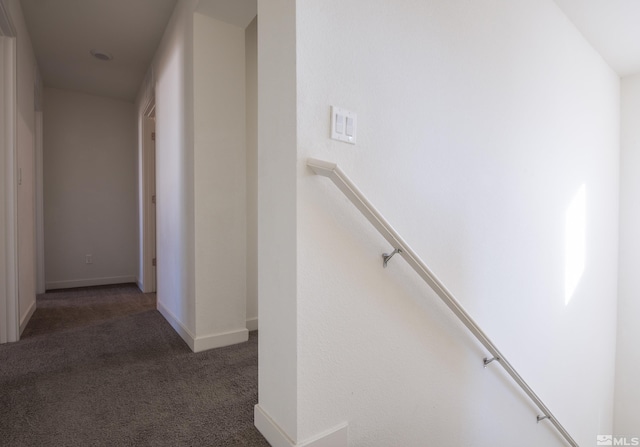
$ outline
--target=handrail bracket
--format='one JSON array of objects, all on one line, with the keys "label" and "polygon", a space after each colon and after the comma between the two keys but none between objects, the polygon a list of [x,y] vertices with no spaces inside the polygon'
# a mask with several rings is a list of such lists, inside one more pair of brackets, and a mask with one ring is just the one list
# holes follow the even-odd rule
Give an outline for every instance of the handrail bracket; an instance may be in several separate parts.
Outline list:
[{"label": "handrail bracket", "polygon": [[493,357],[491,358],[484,358],[483,360],[484,368],[485,368],[494,361],[498,361],[502,360],[498,357]]},{"label": "handrail bracket", "polygon": [[382,254],[383,262],[383,268],[386,268],[388,263],[395,254],[397,254],[402,253],[402,249],[398,248],[389,254],[388,253],[384,253]]}]

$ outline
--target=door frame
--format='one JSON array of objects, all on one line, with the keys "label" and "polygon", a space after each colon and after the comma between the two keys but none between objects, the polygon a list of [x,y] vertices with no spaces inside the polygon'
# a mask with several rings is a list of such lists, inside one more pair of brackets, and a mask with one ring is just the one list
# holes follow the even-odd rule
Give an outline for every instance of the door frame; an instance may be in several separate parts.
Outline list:
[{"label": "door frame", "polygon": [[143,114],[140,118],[142,131],[142,139],[141,162],[142,170],[141,174],[142,204],[142,233],[141,237],[142,243],[142,275],[140,287],[144,293],[156,292],[157,274],[157,269],[154,263],[156,256],[156,211],[155,196],[156,192],[155,141],[152,137],[155,132],[155,97],[152,96],[143,110]]},{"label": "door frame", "polygon": [[17,102],[16,79],[16,34],[10,16],[0,1],[0,45],[2,45],[2,57],[0,85],[1,104],[3,108],[0,120],[0,170],[4,179],[0,181],[0,196],[3,200],[4,205],[0,212],[0,343],[19,341],[19,320],[17,222],[17,163],[16,140],[16,106]]},{"label": "door frame", "polygon": [[35,112],[35,160],[36,166],[35,171],[36,187],[35,191],[36,195],[36,260],[36,294],[42,294],[46,292],[45,269],[44,219],[44,163],[43,140],[43,113],[40,103]]},{"label": "door frame", "polygon": [[35,176],[35,210],[36,266],[35,270],[36,274],[36,294],[42,294],[46,292],[45,259],[44,224],[44,140],[43,117],[44,85],[39,68],[36,66],[34,70],[34,97],[35,119],[35,143],[34,150],[35,168],[34,172]]}]

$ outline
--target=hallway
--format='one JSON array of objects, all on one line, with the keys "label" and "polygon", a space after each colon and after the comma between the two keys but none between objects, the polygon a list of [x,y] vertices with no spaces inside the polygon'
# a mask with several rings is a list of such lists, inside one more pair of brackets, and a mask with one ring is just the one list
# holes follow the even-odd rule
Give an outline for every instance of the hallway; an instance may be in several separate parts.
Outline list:
[{"label": "hallway", "polygon": [[142,293],[133,284],[60,290],[38,296],[38,308],[19,342],[0,346],[0,429],[2,446],[82,446],[91,445],[146,446],[269,446],[253,425],[253,407],[257,401],[257,332],[252,332],[247,343],[194,354],[155,309],[155,295]]}]

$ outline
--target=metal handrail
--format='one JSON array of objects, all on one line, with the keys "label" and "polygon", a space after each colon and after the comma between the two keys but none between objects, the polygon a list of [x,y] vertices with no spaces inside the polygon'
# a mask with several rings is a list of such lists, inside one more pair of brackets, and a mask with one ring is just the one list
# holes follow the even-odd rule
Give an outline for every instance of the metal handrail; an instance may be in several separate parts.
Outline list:
[{"label": "metal handrail", "polygon": [[497,361],[537,406],[542,413],[536,417],[537,422],[547,419],[551,422],[566,441],[573,447],[579,447],[577,443],[509,362],[450,292],[386,220],[342,171],[337,164],[314,159],[307,159],[307,165],[318,175],[328,177],[360,211],[391,245],[395,249],[392,253],[383,255],[384,266],[395,253],[401,255],[405,260],[423,279],[490,353],[494,358],[484,360],[485,367],[493,361]]}]

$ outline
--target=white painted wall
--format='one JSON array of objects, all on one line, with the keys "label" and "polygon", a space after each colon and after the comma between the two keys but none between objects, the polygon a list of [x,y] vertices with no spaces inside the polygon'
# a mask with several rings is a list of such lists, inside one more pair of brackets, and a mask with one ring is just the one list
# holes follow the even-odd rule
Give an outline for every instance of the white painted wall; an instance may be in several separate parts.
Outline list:
[{"label": "white painted wall", "polygon": [[297,284],[297,184],[296,171],[297,149],[296,60],[296,0],[265,0],[258,2],[258,128],[258,277],[260,341],[259,346],[259,406],[295,441],[297,437],[298,417],[298,383]]},{"label": "white painted wall", "polygon": [[246,185],[245,50],[244,27],[229,24],[197,12],[197,7],[209,4],[195,1],[184,1],[178,3],[153,62],[147,83],[141,87],[137,102],[139,117],[154,90],[156,99],[157,249],[157,284],[158,308],[194,351],[198,351],[246,340]]},{"label": "white painted wall", "polygon": [[[136,148],[135,111],[133,103],[57,89],[47,88],[45,92],[44,119],[44,184],[46,289],[128,282],[135,281],[137,271]],[[92,264],[86,264],[86,255],[92,255]]]},{"label": "white painted wall", "polygon": [[13,142],[14,137],[13,126],[15,111],[15,97],[13,93],[15,80],[14,59],[15,49],[14,40],[10,37],[0,36],[0,59],[2,63],[0,70],[0,172],[2,176],[0,183],[0,195],[2,202],[0,209],[0,332],[0,343],[4,343],[17,340],[19,335],[18,324],[18,305],[16,301],[17,296],[15,292],[16,284],[15,274],[16,270],[15,241],[14,233],[15,229],[15,213],[13,209],[15,204],[13,183],[15,176],[15,168]]},{"label": "white painted wall", "polygon": [[[483,350],[401,259],[382,271],[380,253],[391,249],[335,187],[303,166],[307,157],[337,161],[457,297],[581,445],[594,445],[596,434],[612,432],[617,277],[619,80],[551,0],[390,2],[362,0],[260,2],[260,89],[259,174],[260,188],[260,405],[292,439],[302,442],[347,420],[351,446],[422,445],[563,445],[548,423],[535,424],[536,410],[497,366],[482,369]],[[358,112],[358,144],[353,146],[329,140],[329,108],[332,104]],[[584,265],[574,292],[567,296],[565,283],[573,267]],[[284,258],[272,259],[276,246]],[[288,183],[295,169],[296,184]],[[584,208],[578,198],[583,187]]]},{"label": "white painted wall", "polygon": [[189,185],[189,179],[193,179],[193,14],[197,1],[189,0],[178,2],[155,56],[150,70],[153,74],[151,87],[142,85],[136,104],[138,116],[143,114],[149,96],[155,89],[156,103],[156,163],[157,269],[157,292],[158,308],[172,325],[192,347],[195,336],[194,263],[193,229],[194,225],[193,208],[193,184]]},{"label": "white painted wall", "polygon": [[7,313],[7,300],[5,284],[7,283],[7,240],[5,226],[7,217],[6,200],[6,187],[5,183],[7,164],[7,147],[6,137],[9,127],[6,122],[8,113],[5,105],[9,101],[5,97],[11,93],[5,91],[6,82],[6,61],[7,53],[10,51],[11,39],[0,35],[0,61],[3,61],[3,67],[0,71],[0,113],[0,153],[0,172],[3,176],[3,180],[0,183],[0,196],[2,199],[2,206],[0,206],[0,224],[3,230],[0,234],[0,283],[4,285],[0,289],[0,312],[2,316],[0,322],[0,342],[7,342],[6,319],[4,317]]},{"label": "white painted wall", "polygon": [[[26,120],[24,115],[19,112],[17,116],[17,132],[18,188],[18,259],[20,326],[21,334],[36,308],[36,232],[35,161],[35,127],[29,126],[36,123],[32,112]],[[18,86],[22,77],[18,73]],[[30,95],[33,99],[32,90]]]},{"label": "white painted wall", "polygon": [[246,341],[248,337],[246,326],[247,281],[246,276],[246,241],[247,235],[246,168],[245,29],[196,12],[194,20],[194,153],[195,267],[196,328],[199,341],[207,348],[219,346],[216,338],[231,338],[224,343]]},{"label": "white painted wall", "polygon": [[638,417],[638,402],[640,402],[640,390],[637,385],[640,376],[640,353],[637,348],[640,337],[640,328],[637,323],[640,316],[640,285],[638,281],[637,269],[640,262],[640,212],[638,205],[640,198],[640,130],[638,126],[640,119],[640,75],[630,77],[623,78],[621,85],[621,123],[620,198],[620,235],[619,280],[616,377],[614,432],[620,436],[640,436],[640,421]]},{"label": "white painted wall", "polygon": [[37,66],[30,39],[19,0],[8,0],[5,4],[16,31],[16,88],[16,150],[18,185],[17,191],[18,265],[18,280],[20,331],[24,330],[36,306],[36,205],[35,190],[36,186],[35,141],[36,124],[34,102],[35,74]]},{"label": "white painted wall", "polygon": [[258,97],[257,46],[258,31],[257,18],[255,18],[245,30],[246,110],[246,121],[247,165],[246,169],[247,191],[247,250],[246,254],[247,272],[247,301],[246,305],[247,323],[247,328],[251,330],[257,329],[258,313],[258,139]]}]

